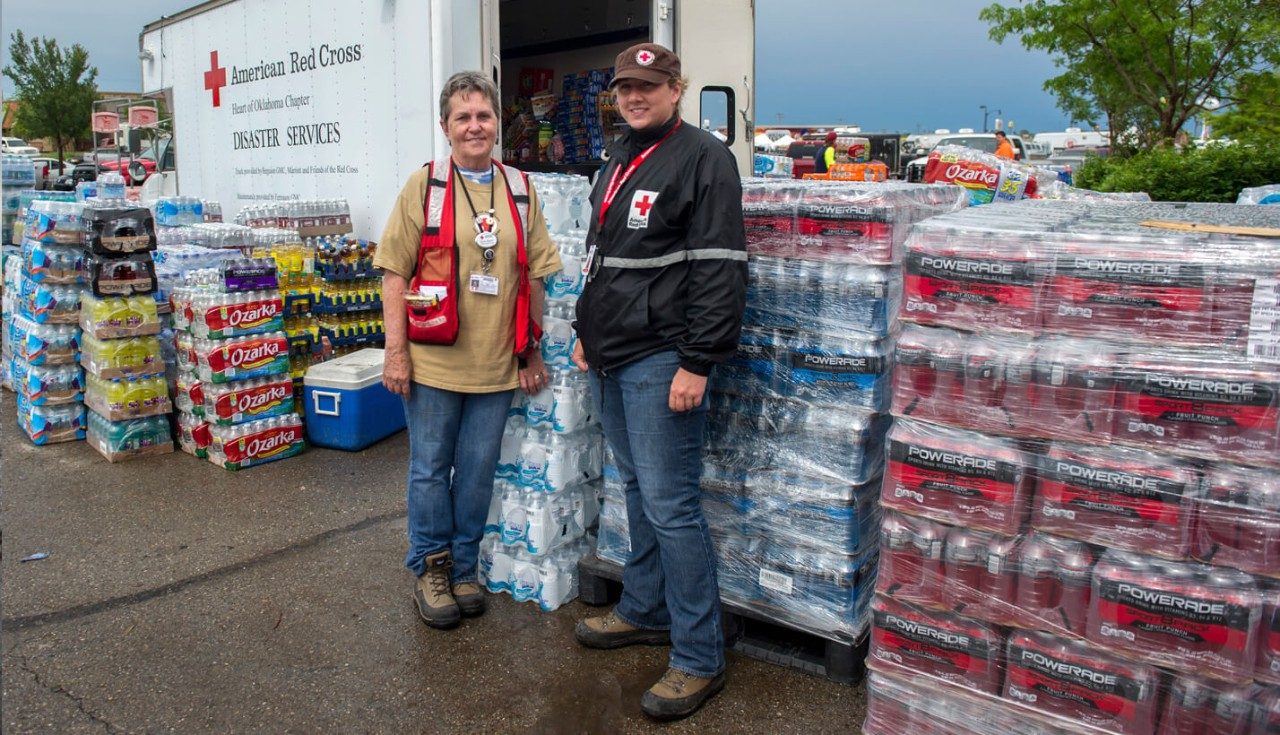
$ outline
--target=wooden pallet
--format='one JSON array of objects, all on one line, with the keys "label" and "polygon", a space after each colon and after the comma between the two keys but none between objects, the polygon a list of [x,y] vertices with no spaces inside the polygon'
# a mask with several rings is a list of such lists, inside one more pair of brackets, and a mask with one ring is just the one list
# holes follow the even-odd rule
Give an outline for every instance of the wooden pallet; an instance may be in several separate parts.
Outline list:
[{"label": "wooden pallet", "polygon": [[[813,634],[790,623],[770,617],[767,612],[722,599],[722,615],[728,648],[739,654],[842,684],[852,686],[860,684],[866,676],[865,662],[869,644],[869,636],[864,634],[858,641],[837,641]],[[621,595],[622,566],[588,554],[579,564],[579,597],[586,605],[601,606],[615,603]]]}]

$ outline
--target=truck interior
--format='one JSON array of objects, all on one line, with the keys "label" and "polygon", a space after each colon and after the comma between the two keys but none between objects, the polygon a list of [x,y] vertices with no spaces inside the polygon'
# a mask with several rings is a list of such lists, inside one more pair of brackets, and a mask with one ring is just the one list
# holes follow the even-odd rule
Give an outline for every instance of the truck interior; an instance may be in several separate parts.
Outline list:
[{"label": "truck interior", "polygon": [[616,55],[629,46],[652,39],[650,0],[501,0],[499,14],[501,71],[500,82],[504,103],[502,133],[503,158],[528,170],[569,172],[591,175],[599,168],[601,147],[622,132],[623,121],[605,88]]}]

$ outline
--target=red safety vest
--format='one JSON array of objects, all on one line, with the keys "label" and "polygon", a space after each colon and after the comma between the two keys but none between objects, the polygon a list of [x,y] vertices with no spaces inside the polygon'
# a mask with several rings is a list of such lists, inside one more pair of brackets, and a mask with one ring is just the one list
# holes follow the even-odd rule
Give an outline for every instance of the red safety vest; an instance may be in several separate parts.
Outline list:
[{"label": "red safety vest", "polygon": [[[454,223],[454,180],[450,158],[430,162],[424,201],[424,227],[421,237],[417,268],[407,295],[418,294],[420,285],[444,290],[444,297],[433,303],[406,299],[409,340],[417,343],[453,345],[456,341],[460,326],[457,303],[461,286]],[[523,355],[538,345],[542,330],[530,314],[531,296],[526,245],[529,205],[528,176],[517,169],[495,161],[495,169],[504,178],[512,220],[519,224],[516,235],[518,284],[515,314],[515,333],[514,354]]]}]

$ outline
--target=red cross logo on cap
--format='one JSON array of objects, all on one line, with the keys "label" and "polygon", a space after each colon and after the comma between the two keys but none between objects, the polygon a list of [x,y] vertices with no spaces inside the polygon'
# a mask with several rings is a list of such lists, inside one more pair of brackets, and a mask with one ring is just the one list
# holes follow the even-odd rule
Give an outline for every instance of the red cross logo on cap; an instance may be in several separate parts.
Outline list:
[{"label": "red cross logo on cap", "polygon": [[637,63],[642,66],[647,66],[653,63],[656,57],[656,56],[653,52],[643,48],[642,50],[638,51],[635,58]]}]

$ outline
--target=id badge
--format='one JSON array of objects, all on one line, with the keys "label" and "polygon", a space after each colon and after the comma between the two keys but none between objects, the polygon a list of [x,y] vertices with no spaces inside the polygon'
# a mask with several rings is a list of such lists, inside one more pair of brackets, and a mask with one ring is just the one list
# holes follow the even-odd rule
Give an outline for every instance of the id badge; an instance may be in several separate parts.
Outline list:
[{"label": "id badge", "polygon": [[593,263],[596,256],[597,249],[596,245],[593,244],[590,248],[583,262],[582,269],[582,276],[590,276]]},{"label": "id badge", "polygon": [[473,293],[494,296],[498,295],[499,291],[499,280],[496,276],[480,274],[471,274],[469,282],[469,290]]}]

